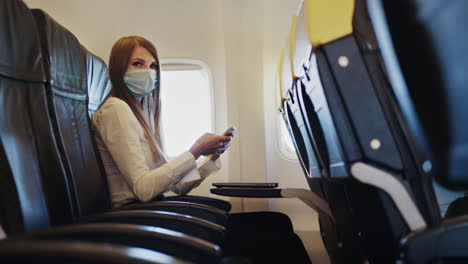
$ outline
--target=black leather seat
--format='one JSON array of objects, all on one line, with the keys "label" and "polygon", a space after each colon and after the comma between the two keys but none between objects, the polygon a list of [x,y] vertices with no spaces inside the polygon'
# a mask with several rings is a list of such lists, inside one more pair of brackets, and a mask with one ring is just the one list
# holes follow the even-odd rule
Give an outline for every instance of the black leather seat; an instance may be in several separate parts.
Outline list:
[{"label": "black leather seat", "polygon": [[156,252],[140,248],[122,246],[116,245],[80,242],[48,241],[21,241],[13,242],[10,241],[6,242],[0,242],[0,260],[4,263],[16,263],[20,264],[37,263],[62,263],[85,264],[126,264],[130,263],[135,264],[186,264],[191,262],[184,261],[173,257]]},{"label": "black leather seat", "polygon": [[[40,10],[32,10],[38,23],[44,53],[46,57],[48,73],[51,81],[49,98],[53,105],[50,112],[54,118],[53,127],[66,173],[68,186],[73,197],[78,215],[88,215],[110,207],[109,195],[106,182],[98,155],[94,151],[93,138],[90,133],[89,121],[87,115],[87,82],[86,58],[90,56],[85,52],[73,35]],[[228,216],[223,212],[212,208],[188,204],[188,208],[179,203],[154,203],[150,209],[163,209],[178,212],[182,210],[187,214],[194,212],[197,216],[206,217],[216,223],[225,225]],[[97,62],[94,60],[93,74],[97,73]],[[105,79],[106,71],[100,71],[105,76],[93,79]],[[144,206],[132,206],[132,209],[142,209]],[[107,90],[108,86],[104,81],[104,86]],[[146,204],[144,208],[149,208],[150,204]],[[195,213],[204,210],[199,214]],[[70,78],[71,74],[75,75]]]},{"label": "black leather seat", "polygon": [[[211,260],[219,258],[219,248],[205,241],[195,240],[181,234],[170,234],[162,230],[144,230],[145,227],[130,225],[118,227],[112,224],[103,225],[99,228],[107,234],[98,237],[91,234],[92,226],[88,225],[74,226],[75,232],[88,241],[112,242],[106,239],[120,228],[128,230],[113,239],[117,244],[119,240],[122,247],[115,246],[115,250],[111,250],[109,245],[82,243],[67,243],[27,242],[25,236],[19,237],[26,231],[31,238],[40,234],[30,232],[47,229],[52,225],[68,224],[72,221],[70,210],[51,213],[53,209],[69,207],[69,203],[66,190],[55,187],[55,182],[45,185],[40,174],[61,175],[63,167],[59,166],[50,166],[50,164],[60,164],[54,136],[51,130],[46,84],[47,80],[42,62],[43,58],[36,28],[30,11],[21,0],[5,0],[0,3],[1,18],[0,23],[1,30],[0,41],[2,48],[0,82],[0,105],[1,109],[0,122],[0,176],[2,184],[0,186],[0,214],[2,225],[9,237],[0,244],[0,258],[2,263],[11,262],[13,258],[17,258],[17,264],[34,258],[53,261],[71,260],[63,254],[80,253],[76,261],[85,263],[82,258],[88,258],[90,263],[123,263],[127,261],[133,263],[152,263],[162,259],[162,261],[180,263],[175,259],[161,255],[156,259],[157,251],[152,252],[153,257],[142,257],[138,259],[131,255],[126,256],[122,254],[140,250],[131,245],[131,240],[143,240],[144,236],[133,233],[142,228],[147,237],[148,245],[152,250],[157,249],[157,244],[166,245],[169,241],[173,241],[173,250],[179,247],[179,252],[195,249],[193,256],[201,260],[207,257]],[[79,237],[66,230],[54,229],[55,235],[66,236],[69,241]],[[44,231],[43,236],[50,241],[51,237]],[[43,248],[53,245],[54,249],[47,250]],[[102,249],[101,253],[95,252]]]},{"label": "black leather seat", "polygon": [[[66,210],[63,217],[53,218],[48,217],[48,206],[43,197],[49,186],[43,186],[40,179],[41,173],[54,175],[61,173],[61,167],[46,166],[48,160],[55,160],[59,162],[55,144],[49,144],[55,140],[50,133],[50,122],[45,87],[46,77],[42,62],[43,59],[34,21],[29,10],[22,2],[10,0],[1,2],[1,20],[2,33],[0,39],[2,48],[1,52],[0,101],[1,112],[0,119],[0,139],[5,152],[2,156],[2,182],[0,191],[2,208],[2,222],[7,232],[28,231],[48,227],[50,222],[55,223],[65,223],[63,219],[71,217]],[[13,168],[14,178],[8,177],[6,172],[9,167]],[[10,12],[21,18],[21,23],[7,15]],[[33,117],[34,112],[46,113],[40,117]],[[51,154],[47,156],[39,155],[40,150]],[[57,195],[67,195],[61,190],[57,190]],[[65,205],[67,201],[57,201],[60,205]],[[10,199],[15,196],[19,198]],[[19,188],[15,186],[25,186]]]},{"label": "black leather seat", "polygon": [[[86,51],[72,34],[56,22],[41,10],[31,10],[37,22],[46,63],[45,68],[50,82],[48,98],[51,104],[50,109],[53,128],[62,163],[49,166],[63,166],[66,178],[63,182],[62,188],[68,188],[75,216],[79,217],[105,211],[111,208],[106,178],[99,157],[96,153],[88,117],[87,98],[88,90],[102,95],[109,89],[105,67],[99,66],[100,61]],[[142,209],[161,210],[182,213],[203,218],[217,224],[226,225],[228,216],[224,211],[199,204],[191,204],[180,202],[162,202],[128,206],[125,209]],[[88,70],[93,70],[91,75],[92,80],[88,81]],[[44,175],[46,181],[52,180],[50,175]],[[101,85],[102,89],[93,89],[97,85]],[[88,82],[92,85],[92,89],[88,89]]]},{"label": "black leather seat", "polygon": [[[464,70],[468,56],[468,29],[465,24],[468,11],[468,1],[384,1],[368,1],[368,9],[388,73],[392,89],[402,113],[402,118],[408,125],[408,129],[414,137],[414,144],[426,154],[430,163],[426,163],[427,174],[422,176],[434,178],[446,188],[456,190],[466,190],[468,181],[467,175],[468,145],[468,109],[466,103],[468,99],[467,77]],[[448,211],[450,218],[428,223],[427,228],[414,231],[402,239],[402,260],[406,263],[464,263],[468,262],[467,235],[467,218],[462,211],[464,197],[450,205],[455,212]]]}]

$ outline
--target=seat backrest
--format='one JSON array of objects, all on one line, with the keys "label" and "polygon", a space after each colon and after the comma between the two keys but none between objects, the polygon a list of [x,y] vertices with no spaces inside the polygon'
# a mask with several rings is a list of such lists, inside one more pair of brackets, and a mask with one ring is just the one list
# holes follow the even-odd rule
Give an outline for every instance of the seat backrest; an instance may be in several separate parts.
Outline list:
[{"label": "seat backrest", "polygon": [[294,32],[297,20],[297,16],[293,16],[290,34],[283,56],[280,71],[283,89],[288,90],[283,103],[283,117],[287,124],[297,151],[297,154],[306,175],[311,179],[320,177],[320,168],[316,156],[312,147],[313,142],[310,142],[308,137],[304,137],[302,133],[305,133],[305,125],[302,120],[297,100],[295,100],[297,91],[297,78],[294,71],[294,64],[292,60],[291,51],[295,45],[294,40]]},{"label": "seat backrest", "polygon": [[[416,160],[424,172],[419,178],[434,178],[445,187],[456,190],[466,190],[468,181],[468,155],[466,151],[468,144],[468,109],[466,105],[468,94],[466,87],[467,76],[464,69],[468,58],[468,30],[466,26],[468,11],[468,3],[464,1],[376,1],[367,1],[369,14],[388,74],[392,92],[401,111],[401,117],[413,139],[413,147],[419,150],[423,159]],[[458,249],[457,245],[465,244],[466,236],[458,226],[466,226],[467,201],[466,196],[454,202],[451,215],[466,214],[458,218],[429,224],[427,229],[415,231],[404,239],[402,256],[409,256],[404,262],[411,263],[461,263],[466,262],[466,250],[461,250],[457,255],[446,249]],[[433,247],[422,246],[416,242],[422,242]],[[413,246],[412,251],[408,251],[409,245]],[[425,236],[418,237],[422,232]]]},{"label": "seat backrest", "polygon": [[[96,151],[91,132],[88,111],[88,83],[108,85],[106,81],[99,82],[95,81],[101,78],[105,80],[105,67],[93,56],[88,54],[82,47],[74,35],[41,10],[31,10],[39,27],[39,32],[46,64],[47,74],[50,79],[48,97],[50,104],[53,127],[62,159],[62,163],[66,171],[66,179],[69,185],[62,188],[68,187],[73,196],[73,209],[77,217],[83,216],[105,211],[111,208],[110,195],[100,161]],[[87,79],[88,69],[92,70],[91,81]],[[44,174],[46,183],[50,177]]]},{"label": "seat backrest", "polygon": [[[404,169],[403,180],[407,185],[420,212],[428,225],[439,223],[441,216],[434,191],[432,175],[434,171],[432,161],[433,155],[427,143],[416,114],[415,108],[411,105],[409,95],[394,80],[394,71],[398,70],[399,66],[389,64],[384,52],[388,46],[377,41],[380,29],[369,17],[375,16],[371,12],[373,3],[378,1],[370,1],[358,0],[356,4],[353,20],[354,35],[375,90],[377,97],[386,116],[386,121],[392,132]],[[426,50],[428,43],[424,43],[417,49]],[[398,18],[405,10],[402,9],[393,15]],[[427,91],[420,95],[426,98],[428,94],[437,94]],[[432,122],[437,120],[436,115],[432,115]],[[409,61],[405,67],[418,68],[411,66]],[[418,75],[419,79],[427,79],[422,75]],[[431,105],[432,111],[436,109]],[[427,72],[428,77],[432,74]],[[399,18],[397,23],[401,23]],[[408,42],[408,46],[413,45]],[[428,64],[433,64],[427,61]]]},{"label": "seat backrest", "polygon": [[[330,116],[331,114],[322,89],[314,89],[321,86],[320,76],[316,70],[317,69],[315,56],[312,52],[312,43],[313,39],[310,37],[309,30],[319,35],[318,30],[310,26],[311,22],[305,21],[311,16],[306,12],[312,3],[306,1],[299,9],[293,37],[294,47],[290,51],[293,62],[293,67],[296,74],[302,81],[296,83],[297,102],[299,109],[303,109],[301,115],[304,117],[303,111],[307,114],[307,118],[303,118],[304,125],[306,129],[306,133],[303,137],[308,137],[313,144],[313,148],[319,161],[320,171],[319,177],[323,176],[334,175],[334,177],[342,177],[347,173],[343,163],[344,155],[341,150],[335,148],[339,148],[336,130],[332,122],[323,122],[326,120],[331,120]],[[340,3],[345,4],[350,1],[341,1]],[[314,97],[314,101],[306,99]],[[320,30],[324,32],[329,30]],[[329,152],[328,148],[332,148]]]},{"label": "seat backrest", "polygon": [[[318,137],[311,136],[311,134],[322,132],[319,122],[315,114],[314,125],[319,127],[320,131],[315,131],[308,130],[309,120],[305,120],[302,115],[300,96],[304,89],[302,78],[306,78],[306,71],[309,67],[309,58],[312,51],[306,34],[300,34],[306,31],[304,20],[304,9],[300,7],[298,15],[293,17],[289,38],[285,50],[281,53],[280,68],[280,80],[281,90],[285,89],[288,91],[282,101],[282,114],[295,147],[298,158],[305,175],[309,187],[311,191],[320,197],[323,201],[328,202],[328,198],[324,189],[324,184],[322,174],[328,173],[328,167],[323,166],[325,162],[323,158],[328,157],[327,150],[323,145],[323,133]],[[341,258],[342,253],[340,248],[343,241],[337,236],[335,220],[331,219],[328,215],[319,212],[319,222],[323,241],[328,253],[334,263],[346,262],[345,258]],[[338,220],[346,222],[346,220],[342,217]],[[300,51],[300,57],[295,51]],[[307,106],[314,108],[313,104]]]},{"label": "seat backrest", "polygon": [[374,87],[378,99],[386,117],[386,121],[391,130],[405,172],[403,175],[403,182],[407,183],[414,200],[427,224],[432,224],[440,221],[441,216],[435,195],[433,186],[432,167],[430,160],[432,155],[428,149],[427,145],[418,143],[423,141],[419,131],[413,129],[415,123],[412,117],[408,119],[407,110],[407,106],[400,104],[400,97],[396,92],[396,87],[392,81],[393,71],[394,67],[387,67],[386,60],[382,58],[384,46],[380,45],[376,40],[376,34],[378,30],[370,21],[369,6],[370,1],[361,0],[356,1],[355,10],[353,18],[353,33]]},{"label": "seat backrest", "polygon": [[[71,217],[70,212],[65,210],[59,215],[49,215],[50,207],[63,207],[69,204],[69,194],[66,189],[54,188],[63,184],[64,174],[54,137],[52,133],[45,84],[47,80],[43,63],[43,57],[36,26],[30,11],[22,1],[12,0],[0,1],[0,44],[1,48],[0,71],[0,147],[1,171],[0,175],[1,215],[4,228],[7,233],[23,232],[46,228],[53,224],[61,224],[68,223]],[[57,176],[45,184],[39,175],[52,175]],[[54,199],[53,196],[59,196],[61,199]]]},{"label": "seat backrest", "polygon": [[[405,119],[409,121],[409,127],[414,135],[419,147],[424,149],[431,154],[430,164],[431,170],[438,181],[449,188],[458,189],[468,189],[468,136],[468,109],[465,104],[468,94],[466,87],[467,76],[465,68],[468,57],[468,45],[467,24],[468,3],[464,1],[431,1],[430,5],[422,1],[397,1],[369,1],[369,8],[373,24],[376,29],[379,42],[383,48],[382,52],[387,66],[392,66],[390,80],[395,94],[402,109]],[[385,40],[385,36],[392,37]],[[397,65],[390,65],[393,61]]]},{"label": "seat backrest", "polygon": [[[312,27],[307,21],[312,8],[325,8],[329,3],[317,3],[318,1],[306,2],[299,7],[294,33],[291,37],[294,45],[290,52],[292,58],[294,71],[298,80],[295,84],[293,95],[298,118],[303,125],[303,129],[298,129],[303,139],[302,143],[311,142],[309,146],[301,148],[310,148],[306,155],[315,155],[318,165],[318,169],[315,174],[314,182],[319,182],[322,192],[321,196],[327,201],[335,217],[334,221],[319,213],[319,222],[323,241],[332,263],[359,263],[364,259],[359,241],[355,235],[351,235],[356,231],[352,224],[351,212],[347,208],[348,204],[345,185],[329,182],[325,179],[332,175],[337,178],[346,177],[348,171],[344,160],[357,152],[343,153],[333,121],[321,82],[317,67],[316,54],[312,52],[312,42],[316,45],[330,38],[330,28],[334,27],[329,21],[325,24],[321,21],[322,28],[318,27]],[[306,176],[312,191],[315,191],[310,179]],[[332,16],[322,16],[322,19],[332,20]],[[341,7],[350,5],[340,0]],[[311,39],[310,31],[314,32],[315,39]],[[343,13],[344,8],[337,11]]]}]

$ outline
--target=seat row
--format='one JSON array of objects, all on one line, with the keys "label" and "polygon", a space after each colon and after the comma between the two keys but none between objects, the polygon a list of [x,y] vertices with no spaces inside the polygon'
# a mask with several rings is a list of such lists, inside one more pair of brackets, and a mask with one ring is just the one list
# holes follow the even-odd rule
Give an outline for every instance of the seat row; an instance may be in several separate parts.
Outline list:
[{"label": "seat row", "polygon": [[468,33],[461,17],[468,14],[468,4],[462,1],[456,3],[415,1],[375,0],[330,0],[326,1],[304,0],[293,19],[287,44],[281,55],[279,73],[281,100],[280,109],[294,143],[302,167],[311,190],[329,206],[332,216],[319,211],[320,226],[323,240],[332,263],[465,263],[468,257],[465,245],[467,216],[457,215],[450,219],[441,215],[434,185],[434,180],[451,189],[463,189],[467,182],[467,152],[463,151],[468,145],[467,107],[464,101],[468,100],[467,75],[458,72],[466,67]]}]

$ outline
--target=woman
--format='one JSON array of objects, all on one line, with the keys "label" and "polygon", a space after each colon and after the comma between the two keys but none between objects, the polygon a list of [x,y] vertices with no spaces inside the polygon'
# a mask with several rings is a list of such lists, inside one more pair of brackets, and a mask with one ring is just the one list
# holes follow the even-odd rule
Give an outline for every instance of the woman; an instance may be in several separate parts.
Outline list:
[{"label": "woman", "polygon": [[[160,79],[160,67],[156,49],[152,43],[142,37],[132,36],[122,38],[115,43],[110,54],[109,67],[109,75],[113,87],[109,95],[93,116],[93,125],[96,132],[97,143],[104,165],[108,179],[114,207],[137,201],[146,202],[167,191],[173,191],[179,194],[185,194],[197,186],[210,174],[220,168],[219,155],[223,153],[229,145],[230,137],[207,133],[201,136],[188,151],[183,153],[171,161],[167,161],[161,146],[160,115],[161,104],[160,97],[161,84]],[[202,155],[209,155],[209,159],[198,168],[195,161]]]}]

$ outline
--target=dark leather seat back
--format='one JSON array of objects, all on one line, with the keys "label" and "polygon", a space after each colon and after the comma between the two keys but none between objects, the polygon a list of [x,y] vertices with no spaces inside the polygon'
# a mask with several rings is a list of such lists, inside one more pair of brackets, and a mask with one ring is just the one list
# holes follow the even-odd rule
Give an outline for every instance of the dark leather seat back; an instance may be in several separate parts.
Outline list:
[{"label": "dark leather seat back", "polygon": [[[468,11],[468,1],[390,1],[374,0],[367,1],[369,14],[388,75],[392,94],[400,112],[400,118],[405,127],[405,132],[413,137],[410,146],[414,153],[415,162],[423,172],[415,176],[413,182],[423,182],[434,178],[446,188],[462,190],[468,187],[468,151],[468,108],[466,104],[468,97],[466,67],[468,56],[468,30],[466,26]],[[466,248],[459,248],[458,245],[466,245],[466,215],[458,218],[428,222],[428,228],[414,231],[402,240],[402,257],[405,263],[467,263]],[[468,213],[466,197],[457,200],[454,204],[451,216]],[[416,191],[418,186],[414,183],[411,187]],[[426,202],[429,207],[432,203],[429,198]]]},{"label": "dark leather seat back", "polygon": [[[40,37],[46,62],[47,74],[51,80],[48,86],[49,92],[48,97],[53,109],[51,113],[53,117],[53,127],[57,140],[57,144],[62,156],[62,161],[67,173],[68,186],[60,186],[64,188],[68,187],[72,194],[74,211],[78,217],[105,211],[110,208],[110,197],[106,180],[100,164],[99,158],[96,154],[91,133],[88,113],[87,109],[88,99],[87,61],[88,53],[83,49],[74,35],[55,21],[44,12],[40,10],[31,10],[39,26]],[[46,183],[49,179],[49,175],[44,175]]]},{"label": "dark leather seat back", "polygon": [[[467,24],[468,2],[464,1],[448,1],[434,0],[429,4],[422,1],[399,1],[381,1],[387,22],[389,26],[389,33],[392,37],[395,57],[399,64],[408,93],[407,102],[413,104],[414,112],[412,117],[408,111],[405,116],[410,120],[417,120],[420,126],[420,131],[413,131],[421,138],[416,141],[421,144],[427,144],[429,150],[433,156],[432,165],[436,179],[442,184],[450,188],[459,189],[468,189],[468,110],[466,104],[468,96],[466,66],[466,62],[468,58],[468,31]],[[395,79],[391,79],[392,84],[395,88],[395,93],[402,98],[399,103],[404,104],[402,95],[398,94],[401,85],[395,83]]]},{"label": "dark leather seat back", "polygon": [[[409,230],[389,196],[383,191],[367,183],[360,182],[354,178],[351,169],[354,164],[360,162],[376,165],[386,171],[392,171],[396,174],[402,172],[402,164],[392,135],[385,120],[384,111],[380,105],[358,46],[352,35],[345,37],[318,47],[311,58],[309,72],[310,80],[303,79],[297,100],[301,106],[303,117],[309,124],[310,135],[314,137],[323,136],[315,140],[322,144],[315,146],[328,149],[314,152],[329,156],[321,158],[326,162],[321,174],[323,190],[335,218],[335,228],[329,228],[323,232],[325,242],[333,260],[338,263],[361,263],[367,261],[378,263],[392,263],[398,256],[398,240]],[[374,138],[386,143],[379,151],[371,149],[370,143]],[[351,64],[345,69],[336,63],[340,56],[346,56]],[[335,129],[336,137],[325,136],[330,129]]]},{"label": "dark leather seat back", "polygon": [[[71,218],[70,212],[66,210],[56,215],[49,215],[50,206],[58,208],[63,208],[69,204],[69,194],[66,189],[56,187],[64,184],[64,174],[51,126],[50,112],[45,86],[47,79],[43,63],[44,57],[42,53],[36,26],[30,11],[22,1],[6,0],[0,2],[0,61],[0,141],[1,145],[0,162],[1,171],[0,175],[1,215],[3,224],[7,233],[13,233],[47,228],[50,224],[61,224],[68,223]],[[51,175],[55,176],[49,181],[43,182],[39,175]],[[61,197],[56,200],[53,196]],[[45,194],[54,194],[49,197]]]}]

